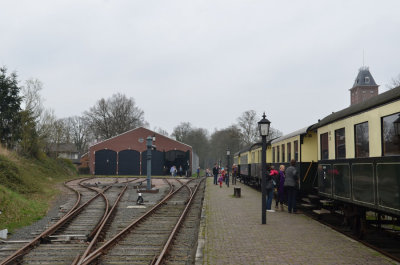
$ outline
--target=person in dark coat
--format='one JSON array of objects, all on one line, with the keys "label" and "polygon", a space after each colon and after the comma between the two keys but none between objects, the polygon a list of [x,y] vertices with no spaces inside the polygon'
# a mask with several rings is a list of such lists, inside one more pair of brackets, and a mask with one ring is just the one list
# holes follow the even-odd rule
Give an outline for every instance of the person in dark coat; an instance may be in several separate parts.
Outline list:
[{"label": "person in dark coat", "polygon": [[284,165],[280,165],[279,170],[279,174],[276,182],[277,184],[277,190],[276,203],[275,208],[276,206],[276,210],[278,210],[278,206],[280,202],[280,208],[282,212],[283,210],[284,196],[284,191],[285,173],[285,167]]},{"label": "person in dark coat", "polygon": [[286,169],[285,174],[285,178],[284,187],[287,192],[288,196],[288,212],[291,213],[296,213],[296,202],[297,188],[299,184],[299,179],[297,170],[295,166],[296,164],[296,160],[292,159],[290,162],[290,166]]},{"label": "person in dark coat", "polygon": [[278,174],[278,171],[274,169],[274,168],[272,165],[271,167],[267,173],[267,181],[266,190],[267,194],[266,203],[266,208],[268,212],[274,212],[276,211],[271,209],[272,201],[274,193],[275,183],[274,185],[275,179],[275,178]]},{"label": "person in dark coat", "polygon": [[218,179],[219,169],[217,164],[216,163],[214,167],[213,167],[214,183],[216,185],[218,185],[217,181]]}]

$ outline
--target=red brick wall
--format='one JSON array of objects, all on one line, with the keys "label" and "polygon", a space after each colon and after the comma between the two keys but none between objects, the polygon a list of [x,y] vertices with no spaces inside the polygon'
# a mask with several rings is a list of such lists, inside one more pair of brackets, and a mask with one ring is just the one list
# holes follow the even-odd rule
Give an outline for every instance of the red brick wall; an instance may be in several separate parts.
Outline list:
[{"label": "red brick wall", "polygon": [[[368,99],[378,95],[378,86],[371,86],[363,87],[359,86],[361,87],[355,87],[350,90],[351,96],[351,105],[359,103],[364,101]],[[372,91],[373,93],[370,92]]]},{"label": "red brick wall", "polygon": [[[101,142],[94,145],[89,148],[89,165],[91,174],[93,174],[94,170],[95,152],[99,150],[106,149],[112,150],[117,152],[128,149],[137,150],[135,151],[143,152],[147,150],[146,143],[147,136],[156,137],[156,139],[153,143],[158,151],[162,151],[179,150],[185,152],[190,150],[190,164],[192,164],[192,149],[190,146],[176,141],[157,133],[142,127],[140,127],[117,136]],[[143,141],[139,143],[139,139],[143,139]]]}]

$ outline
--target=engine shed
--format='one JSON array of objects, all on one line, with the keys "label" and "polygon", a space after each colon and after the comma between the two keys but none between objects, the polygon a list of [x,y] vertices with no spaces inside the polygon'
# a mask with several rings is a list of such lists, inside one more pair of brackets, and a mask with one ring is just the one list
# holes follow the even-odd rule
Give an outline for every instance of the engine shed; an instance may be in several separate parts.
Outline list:
[{"label": "engine shed", "polygon": [[181,165],[184,172],[191,171],[192,167],[193,151],[191,146],[185,144],[150,130],[143,127],[139,127],[93,145],[89,149],[89,166],[91,175],[147,175],[147,166],[146,157],[147,153],[146,138],[150,136],[153,138],[153,144],[155,147],[152,151],[152,167],[151,169],[152,175],[164,175],[169,174],[170,167],[175,166],[178,170]]}]

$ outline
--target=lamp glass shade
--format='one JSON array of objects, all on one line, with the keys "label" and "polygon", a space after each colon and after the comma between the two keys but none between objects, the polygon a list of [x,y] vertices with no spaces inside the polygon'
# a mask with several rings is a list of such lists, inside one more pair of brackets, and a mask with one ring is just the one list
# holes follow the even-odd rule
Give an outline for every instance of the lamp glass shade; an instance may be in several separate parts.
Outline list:
[{"label": "lamp glass shade", "polygon": [[270,121],[266,118],[265,112],[262,117],[263,117],[258,123],[258,127],[260,135],[261,136],[268,136],[269,132],[270,125]]},{"label": "lamp glass shade", "polygon": [[230,154],[230,152],[229,148],[226,152],[226,153],[229,157]]},{"label": "lamp glass shade", "polygon": [[267,123],[261,123],[263,124],[259,124],[259,129],[261,137],[262,136],[268,136],[269,132],[269,124]]}]

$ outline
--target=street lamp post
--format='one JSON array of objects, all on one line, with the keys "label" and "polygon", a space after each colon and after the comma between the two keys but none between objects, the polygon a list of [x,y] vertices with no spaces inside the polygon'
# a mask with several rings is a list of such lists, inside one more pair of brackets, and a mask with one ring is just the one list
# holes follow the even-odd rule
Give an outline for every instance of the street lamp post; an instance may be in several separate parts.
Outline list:
[{"label": "street lamp post", "polygon": [[228,188],[229,186],[229,182],[230,166],[230,151],[229,146],[226,151],[227,157],[227,183],[226,181]]},{"label": "street lamp post", "polygon": [[151,159],[152,155],[151,153],[153,145],[152,144],[153,139],[150,135],[146,140],[148,141],[146,142],[147,148],[147,190],[151,190],[152,189],[151,176]]},{"label": "street lamp post", "polygon": [[262,117],[263,117],[258,123],[258,127],[260,135],[262,138],[262,181],[261,185],[262,193],[262,224],[266,224],[266,137],[267,137],[269,133],[270,121],[266,119],[265,111]]}]

